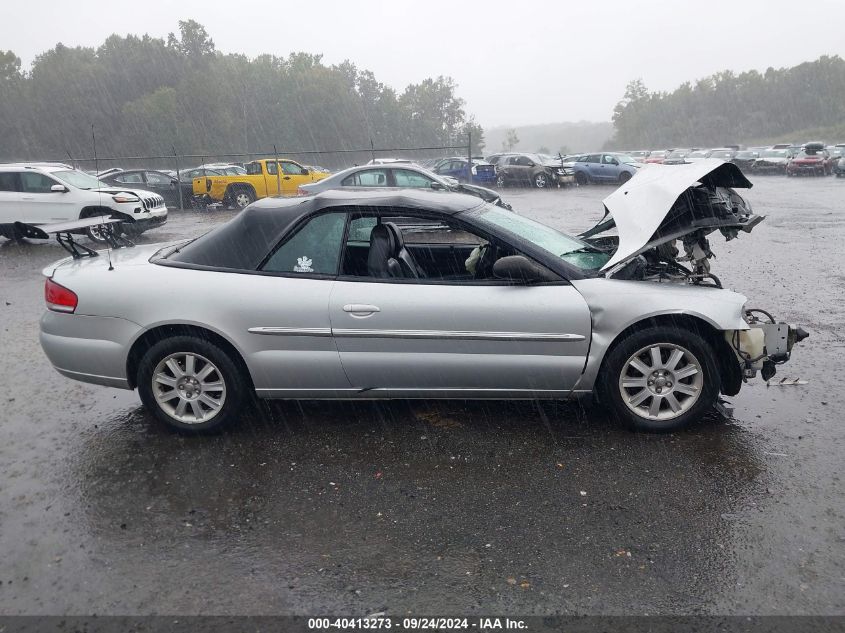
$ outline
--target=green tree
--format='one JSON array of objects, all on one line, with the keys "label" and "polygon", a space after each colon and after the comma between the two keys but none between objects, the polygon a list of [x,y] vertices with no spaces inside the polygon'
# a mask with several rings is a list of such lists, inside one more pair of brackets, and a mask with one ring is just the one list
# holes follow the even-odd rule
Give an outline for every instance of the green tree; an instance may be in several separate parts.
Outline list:
[{"label": "green tree", "polygon": [[520,141],[515,129],[509,129],[506,134],[506,138],[502,143],[502,147],[503,151],[511,151],[518,145]]},{"label": "green tree", "polygon": [[215,51],[215,45],[206,30],[204,26],[191,19],[189,20],[180,20],[178,23],[180,33],[180,37],[177,39],[173,32],[168,35],[168,45],[189,58],[198,59],[209,55],[213,55]]}]

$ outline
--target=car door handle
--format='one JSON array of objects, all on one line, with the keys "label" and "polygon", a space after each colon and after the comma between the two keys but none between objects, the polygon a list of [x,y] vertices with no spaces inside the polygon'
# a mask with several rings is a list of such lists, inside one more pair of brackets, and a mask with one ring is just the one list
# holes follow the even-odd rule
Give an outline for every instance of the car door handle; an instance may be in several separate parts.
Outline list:
[{"label": "car door handle", "polygon": [[290,180],[290,176],[284,176],[284,178],[282,179],[286,180]]},{"label": "car door handle", "polygon": [[347,304],[343,306],[343,311],[351,314],[351,316],[360,318],[370,316],[376,312],[380,312],[380,308],[374,305],[364,304]]}]

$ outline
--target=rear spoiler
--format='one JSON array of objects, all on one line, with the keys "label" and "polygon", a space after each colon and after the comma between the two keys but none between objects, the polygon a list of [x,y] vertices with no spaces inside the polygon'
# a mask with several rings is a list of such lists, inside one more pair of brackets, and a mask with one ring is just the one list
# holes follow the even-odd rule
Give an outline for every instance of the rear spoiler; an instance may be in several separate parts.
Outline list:
[{"label": "rear spoiler", "polygon": [[36,225],[19,222],[14,223],[16,234],[22,238],[39,239],[49,239],[50,234],[54,234],[57,242],[75,259],[86,257],[98,257],[98,252],[85,245],[74,240],[73,235],[83,229],[95,226],[101,227],[101,234],[109,247],[115,249],[134,246],[134,243],[122,235],[118,230],[121,220],[106,216],[96,216],[69,222]]}]

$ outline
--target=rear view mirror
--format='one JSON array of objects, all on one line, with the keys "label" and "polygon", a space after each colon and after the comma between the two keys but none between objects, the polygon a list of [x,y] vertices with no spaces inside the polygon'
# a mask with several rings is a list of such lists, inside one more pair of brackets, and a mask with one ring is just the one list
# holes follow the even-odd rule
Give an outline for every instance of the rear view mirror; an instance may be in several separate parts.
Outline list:
[{"label": "rear view mirror", "polygon": [[514,282],[527,284],[536,282],[547,281],[554,281],[555,277],[544,268],[533,262],[524,256],[520,255],[502,257],[497,260],[493,267],[493,274],[497,278]]},{"label": "rear view mirror", "polygon": [[56,192],[65,193],[69,191],[67,187],[63,185],[59,184],[55,184],[51,186],[51,192]]},{"label": "rear view mirror", "polygon": [[432,181],[430,189],[437,190],[441,191],[446,189],[441,183],[434,181]]}]

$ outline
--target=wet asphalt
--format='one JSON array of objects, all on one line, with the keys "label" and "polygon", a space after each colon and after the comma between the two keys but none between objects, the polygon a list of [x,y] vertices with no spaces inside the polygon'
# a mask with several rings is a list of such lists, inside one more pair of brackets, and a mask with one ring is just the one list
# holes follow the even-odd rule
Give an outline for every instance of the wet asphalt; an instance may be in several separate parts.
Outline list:
[{"label": "wet asphalt", "polygon": [[[727,286],[750,296],[752,303],[811,332],[776,378],[800,378],[805,385],[769,386],[756,378],[731,400],[732,416],[714,414],[693,429],[669,435],[633,434],[615,427],[597,411],[566,403],[396,401],[384,403],[274,403],[247,418],[233,432],[213,437],[181,437],[162,429],[140,405],[135,393],[74,383],[53,371],[37,343],[38,320],[43,308],[41,268],[65,254],[52,243],[0,244],[0,614],[389,614],[842,614],[845,610],[845,496],[842,477],[845,451],[842,374],[845,338],[845,180],[758,178],[747,197],[767,221],[730,243],[713,236],[713,270]],[[506,190],[504,197],[523,213],[572,232],[588,227],[602,216],[601,201],[613,188],[593,186],[551,191]],[[169,224],[140,238],[152,243],[196,235],[233,214],[172,212]]]}]

